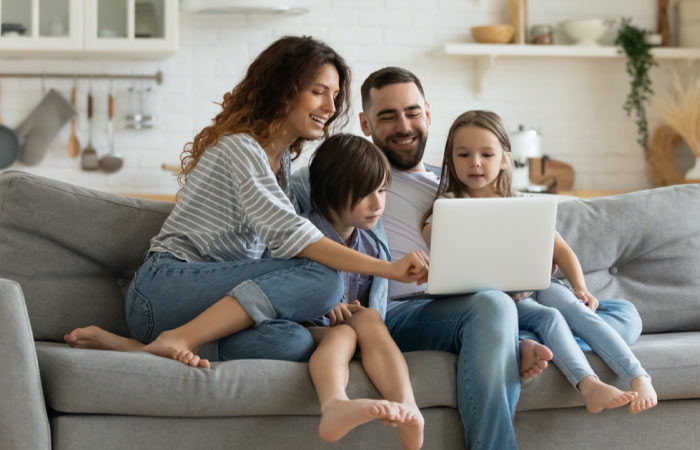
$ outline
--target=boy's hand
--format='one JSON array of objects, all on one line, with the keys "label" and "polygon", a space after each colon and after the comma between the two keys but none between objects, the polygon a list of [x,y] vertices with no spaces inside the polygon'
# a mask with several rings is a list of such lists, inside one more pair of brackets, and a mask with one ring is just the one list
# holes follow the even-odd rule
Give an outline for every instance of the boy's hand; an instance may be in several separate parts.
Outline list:
[{"label": "boy's hand", "polygon": [[325,315],[330,320],[330,326],[334,326],[343,323],[351,318],[353,314],[364,308],[360,303],[359,300],[354,300],[351,304],[347,304],[343,302],[339,302],[330,312]]},{"label": "boy's hand", "polygon": [[426,282],[428,277],[429,259],[427,255],[422,251],[414,251],[407,254],[399,260],[391,263],[390,274],[388,277],[396,281],[405,282],[416,282],[416,284],[421,284]]},{"label": "boy's hand", "polygon": [[591,294],[590,292],[585,289],[581,289],[574,292],[575,296],[581,300],[585,304],[594,312],[596,311],[599,305],[599,302],[596,297]]}]

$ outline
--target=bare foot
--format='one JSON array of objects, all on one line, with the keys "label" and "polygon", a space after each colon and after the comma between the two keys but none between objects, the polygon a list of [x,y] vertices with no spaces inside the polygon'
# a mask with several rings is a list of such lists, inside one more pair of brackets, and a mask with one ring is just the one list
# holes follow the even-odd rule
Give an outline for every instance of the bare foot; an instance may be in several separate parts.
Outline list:
[{"label": "bare foot", "polygon": [[657,405],[657,395],[652,385],[650,376],[638,376],[631,381],[631,389],[638,394],[637,398],[631,401],[629,409],[632,414],[636,414],[643,411],[651,408]]},{"label": "bare foot", "polygon": [[598,413],[605,409],[613,409],[624,405],[636,399],[638,394],[632,391],[622,391],[615,387],[600,381],[596,376],[587,376],[579,382],[578,387],[585,400],[587,410],[592,413]]},{"label": "bare foot", "polygon": [[89,326],[84,328],[76,328],[68,334],[64,335],[64,341],[70,346],[76,348],[107,350],[124,351],[134,351],[139,350],[145,345],[138,341],[117,335],[95,326]]},{"label": "bare foot", "polygon": [[325,441],[330,442],[334,442],[340,439],[353,429],[358,426],[376,419],[383,419],[393,423],[400,418],[400,410],[396,403],[390,402],[385,400],[365,399],[344,400],[340,399],[328,400],[322,407],[322,412],[321,421],[319,425],[319,435]]},{"label": "bare foot", "polygon": [[405,450],[418,450],[422,448],[424,435],[424,418],[417,407],[399,403],[400,413],[401,418],[397,426],[397,429],[400,441]]},{"label": "bare foot", "polygon": [[189,346],[187,342],[183,339],[175,332],[170,330],[163,332],[151,343],[142,347],[141,351],[164,357],[173,359],[193,367],[209,368],[211,363],[206,359],[200,359]]},{"label": "bare foot", "polygon": [[552,360],[553,354],[549,348],[530,339],[519,341],[520,363],[520,376],[526,380],[530,379],[542,372],[548,365],[548,361]]}]

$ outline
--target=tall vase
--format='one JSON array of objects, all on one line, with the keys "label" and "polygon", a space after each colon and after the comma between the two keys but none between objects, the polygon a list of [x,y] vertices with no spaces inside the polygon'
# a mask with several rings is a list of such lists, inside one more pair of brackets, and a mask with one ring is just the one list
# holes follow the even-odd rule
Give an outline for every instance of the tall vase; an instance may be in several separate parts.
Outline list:
[{"label": "tall vase", "polygon": [[510,21],[514,28],[514,35],[513,42],[517,44],[527,44],[527,0],[508,0],[508,6]]}]

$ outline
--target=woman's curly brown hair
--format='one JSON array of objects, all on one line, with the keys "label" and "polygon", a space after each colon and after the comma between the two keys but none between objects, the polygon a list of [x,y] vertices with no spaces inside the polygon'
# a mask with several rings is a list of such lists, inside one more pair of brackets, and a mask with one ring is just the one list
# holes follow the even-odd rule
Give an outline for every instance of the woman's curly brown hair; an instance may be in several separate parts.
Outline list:
[{"label": "woman's curly brown hair", "polygon": [[[188,174],[193,170],[204,151],[210,147],[216,145],[221,136],[242,132],[248,133],[256,139],[263,147],[272,141],[283,125],[292,106],[296,95],[310,84],[325,64],[332,64],[339,74],[339,92],[334,102],[336,111],[324,126],[324,136],[328,136],[329,125],[339,117],[344,118],[341,127],[346,125],[350,99],[351,72],[343,58],[329,46],[311,37],[285,36],[276,41],[266,49],[251,63],[243,80],[236,85],[231,92],[225,93],[221,105],[222,109],[215,117],[212,124],[204,128],[194,139],[186,144],[181,155],[181,171],[178,176],[179,185],[183,187]],[[299,138],[289,147],[294,159],[299,156],[305,138]]]}]

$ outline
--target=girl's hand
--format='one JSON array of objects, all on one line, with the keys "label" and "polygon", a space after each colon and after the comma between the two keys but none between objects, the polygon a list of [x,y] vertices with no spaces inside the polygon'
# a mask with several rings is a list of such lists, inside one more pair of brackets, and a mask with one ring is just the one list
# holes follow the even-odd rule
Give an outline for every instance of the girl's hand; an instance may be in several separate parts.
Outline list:
[{"label": "girl's hand", "polygon": [[534,296],[534,291],[524,291],[522,292],[518,292],[509,294],[512,299],[516,302],[532,296],[533,294]]},{"label": "girl's hand", "polygon": [[325,315],[329,319],[331,327],[342,323],[350,319],[354,313],[364,308],[360,303],[359,300],[354,300],[351,304],[347,304],[343,302],[339,302],[330,312]]},{"label": "girl's hand", "polygon": [[585,304],[594,312],[598,309],[599,302],[596,297],[591,294],[590,292],[585,289],[581,289],[574,292],[575,296],[581,300]]},{"label": "girl's hand", "polygon": [[416,282],[416,284],[421,284],[426,282],[428,277],[429,259],[427,255],[422,251],[414,251],[406,254],[402,259],[390,263],[390,272],[388,278],[402,282]]}]

